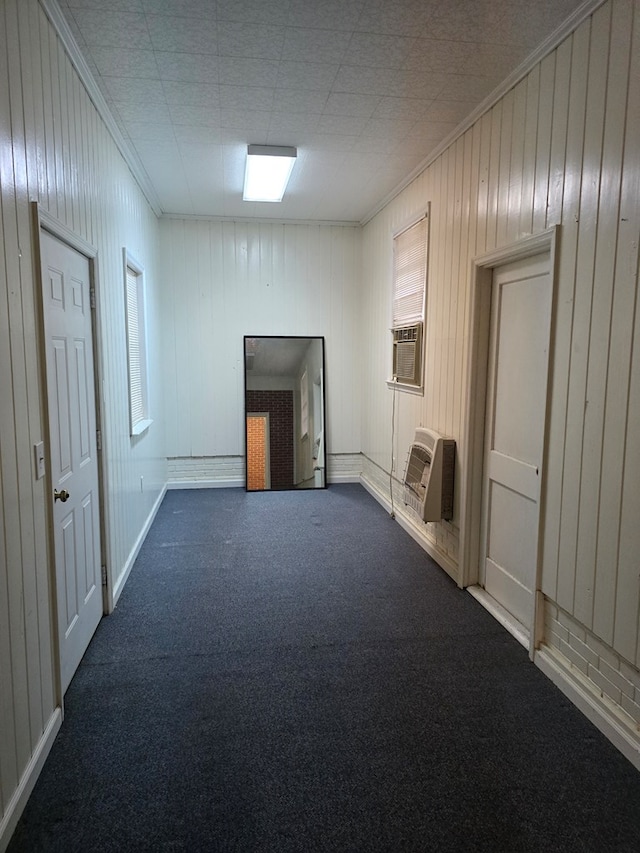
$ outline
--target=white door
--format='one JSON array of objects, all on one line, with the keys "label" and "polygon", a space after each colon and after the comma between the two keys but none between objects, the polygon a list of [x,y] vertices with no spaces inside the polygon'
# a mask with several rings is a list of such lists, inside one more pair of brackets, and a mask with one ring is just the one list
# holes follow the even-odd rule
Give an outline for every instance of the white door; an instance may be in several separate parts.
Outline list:
[{"label": "white door", "polygon": [[49,408],[51,491],[53,513],[58,620],[62,689],[66,690],[102,616],[103,608],[101,579],[99,501],[89,264],[87,258],[42,230],[41,235],[43,303],[46,347],[46,369]]},{"label": "white door", "polygon": [[546,401],[551,308],[550,255],[545,253],[504,265],[494,270],[492,288],[491,328],[483,485],[483,582],[486,591],[508,611],[526,633],[532,628],[538,551],[539,507]]}]

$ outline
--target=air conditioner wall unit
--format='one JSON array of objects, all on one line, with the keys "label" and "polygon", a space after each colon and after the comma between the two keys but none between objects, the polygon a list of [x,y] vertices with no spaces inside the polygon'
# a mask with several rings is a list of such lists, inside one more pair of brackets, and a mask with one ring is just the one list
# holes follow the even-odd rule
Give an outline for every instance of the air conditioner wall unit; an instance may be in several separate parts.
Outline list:
[{"label": "air conditioner wall unit", "polygon": [[421,381],[422,335],[422,322],[417,324],[393,330],[393,379],[400,383],[405,383],[419,386]]}]

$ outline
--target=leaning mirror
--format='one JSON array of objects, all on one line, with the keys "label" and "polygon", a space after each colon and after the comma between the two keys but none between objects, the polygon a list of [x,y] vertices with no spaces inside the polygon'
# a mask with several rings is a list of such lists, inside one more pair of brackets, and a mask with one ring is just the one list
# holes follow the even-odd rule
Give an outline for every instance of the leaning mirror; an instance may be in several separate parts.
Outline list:
[{"label": "leaning mirror", "polygon": [[324,337],[308,337],[244,336],[246,487],[248,491],[325,488],[325,457]]}]

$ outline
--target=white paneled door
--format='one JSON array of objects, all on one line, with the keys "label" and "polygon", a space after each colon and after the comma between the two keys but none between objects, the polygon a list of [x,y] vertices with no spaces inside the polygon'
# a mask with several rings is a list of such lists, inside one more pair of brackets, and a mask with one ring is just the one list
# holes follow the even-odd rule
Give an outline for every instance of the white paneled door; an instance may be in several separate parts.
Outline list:
[{"label": "white paneled door", "polygon": [[492,287],[491,337],[485,434],[485,453],[483,487],[483,581],[485,589],[516,621],[527,634],[533,625],[538,547],[539,511],[545,421],[552,290],[549,254],[539,254],[494,269]]},{"label": "white paneled door", "polygon": [[86,257],[42,230],[41,237],[43,298],[50,439],[51,500],[53,504],[53,516],[58,623],[62,688],[66,690],[103,614],[100,556],[100,521],[89,263]]}]

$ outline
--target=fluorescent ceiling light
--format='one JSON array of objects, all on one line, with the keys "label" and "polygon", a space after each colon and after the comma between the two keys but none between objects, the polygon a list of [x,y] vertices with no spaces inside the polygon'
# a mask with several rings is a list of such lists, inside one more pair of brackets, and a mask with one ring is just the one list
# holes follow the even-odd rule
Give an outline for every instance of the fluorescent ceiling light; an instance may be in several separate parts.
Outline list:
[{"label": "fluorescent ceiling light", "polygon": [[281,202],[295,162],[297,151],[295,147],[282,146],[252,145],[248,146],[243,197],[244,201]]}]

